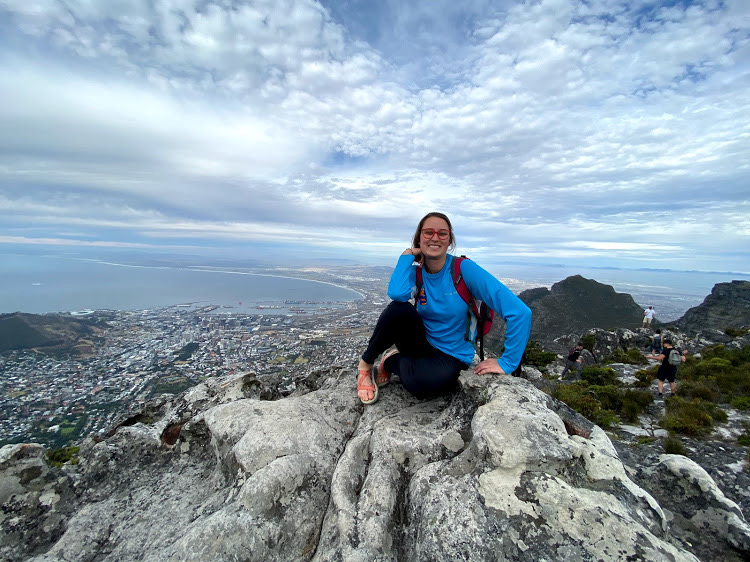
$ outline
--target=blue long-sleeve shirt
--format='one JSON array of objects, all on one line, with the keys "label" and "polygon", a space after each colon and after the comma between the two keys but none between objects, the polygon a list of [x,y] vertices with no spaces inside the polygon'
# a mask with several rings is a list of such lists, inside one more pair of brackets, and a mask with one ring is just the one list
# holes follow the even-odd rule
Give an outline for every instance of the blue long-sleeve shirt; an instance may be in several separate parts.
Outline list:
[{"label": "blue long-sleeve shirt", "polygon": [[[475,352],[473,343],[465,340],[467,312],[467,304],[456,291],[452,277],[452,264],[454,257],[449,254],[440,272],[432,274],[423,269],[423,281],[424,297],[418,298],[417,309],[424,322],[427,340],[435,348],[468,364],[472,362]],[[504,373],[512,373],[519,364],[529,338],[531,323],[531,310],[503,284],[471,260],[464,260],[461,264],[461,272],[472,296],[485,302],[506,321],[505,349],[502,357],[497,360]],[[412,255],[401,255],[388,284],[388,297],[395,301],[405,302],[412,298],[416,288],[416,268]]]}]

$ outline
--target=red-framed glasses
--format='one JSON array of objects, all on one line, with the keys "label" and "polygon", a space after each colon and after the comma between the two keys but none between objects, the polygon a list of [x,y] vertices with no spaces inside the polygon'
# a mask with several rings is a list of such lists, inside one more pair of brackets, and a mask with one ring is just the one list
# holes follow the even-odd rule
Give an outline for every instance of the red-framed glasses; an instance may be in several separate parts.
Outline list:
[{"label": "red-framed glasses", "polygon": [[421,233],[422,237],[426,239],[430,239],[437,235],[440,240],[445,240],[449,238],[450,234],[450,230],[444,229],[437,230],[430,228],[422,228]]}]

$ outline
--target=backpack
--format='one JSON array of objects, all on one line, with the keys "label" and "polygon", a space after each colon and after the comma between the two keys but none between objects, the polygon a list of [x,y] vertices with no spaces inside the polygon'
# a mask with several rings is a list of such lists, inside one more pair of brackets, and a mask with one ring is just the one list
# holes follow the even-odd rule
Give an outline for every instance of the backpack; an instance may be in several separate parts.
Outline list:
[{"label": "backpack", "polygon": [[678,350],[674,348],[669,350],[668,361],[669,365],[677,366],[682,363],[682,356]]},{"label": "backpack", "polygon": [[[469,258],[463,255],[453,259],[452,268],[452,278],[457,292],[468,305],[465,337],[465,341],[472,341],[472,334],[474,334],[473,343],[479,342],[479,350],[480,360],[484,360],[483,338],[491,329],[495,313],[486,303],[472,296],[461,274],[461,263]],[[422,267],[420,264],[416,271],[416,278],[417,298],[415,302],[415,307],[419,300],[423,285]]]}]

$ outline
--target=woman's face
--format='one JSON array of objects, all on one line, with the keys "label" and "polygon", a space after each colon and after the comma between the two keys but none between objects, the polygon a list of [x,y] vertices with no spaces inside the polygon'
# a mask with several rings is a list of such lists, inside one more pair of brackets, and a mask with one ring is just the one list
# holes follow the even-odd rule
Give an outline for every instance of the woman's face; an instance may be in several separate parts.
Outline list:
[{"label": "woman's face", "polygon": [[[424,256],[432,259],[443,258],[446,256],[450,243],[450,233],[448,225],[445,220],[438,217],[430,217],[423,223],[420,235],[420,247]],[[424,234],[425,230],[430,230],[434,231],[433,235],[429,238]],[[438,233],[448,231],[448,236],[441,238]]]}]

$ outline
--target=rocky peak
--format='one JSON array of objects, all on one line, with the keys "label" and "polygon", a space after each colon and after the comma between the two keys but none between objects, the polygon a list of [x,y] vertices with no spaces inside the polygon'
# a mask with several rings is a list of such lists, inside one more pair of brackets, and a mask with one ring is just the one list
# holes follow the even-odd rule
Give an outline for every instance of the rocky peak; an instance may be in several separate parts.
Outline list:
[{"label": "rocky peak", "polygon": [[735,280],[728,283],[719,283],[714,286],[711,292],[701,304],[688,310],[682,317],[672,324],[692,336],[702,330],[718,330],[723,332],[727,328],[739,328],[745,326],[750,326],[750,281]]},{"label": "rocky peak", "polygon": [[736,504],[726,498],[701,469],[690,460],[665,454],[658,460],[670,474],[670,494],[682,497],[691,509],[677,518],[632,479],[605,432],[523,379],[511,377],[479,377],[465,370],[453,394],[430,400],[417,400],[395,381],[381,391],[380,402],[365,408],[356,397],[354,372],[333,368],[304,379],[286,399],[251,374],[208,380],[180,395],[151,403],[148,411],[124,420],[107,437],[85,440],[77,467],[48,468],[39,447],[8,445],[0,453],[2,559],[43,561],[60,560],[352,560],[373,561],[450,560],[600,560],[604,559],[697,560],[695,548],[674,527],[700,529],[701,557],[736,561],[750,553],[750,530]]},{"label": "rocky peak", "polygon": [[582,333],[593,328],[611,329],[614,327],[635,328],[641,325],[643,317],[642,309],[629,294],[617,293],[612,286],[574,275],[552,285],[551,289],[540,288],[524,291],[519,296],[533,311],[532,338],[547,342],[564,334],[575,332]]}]

